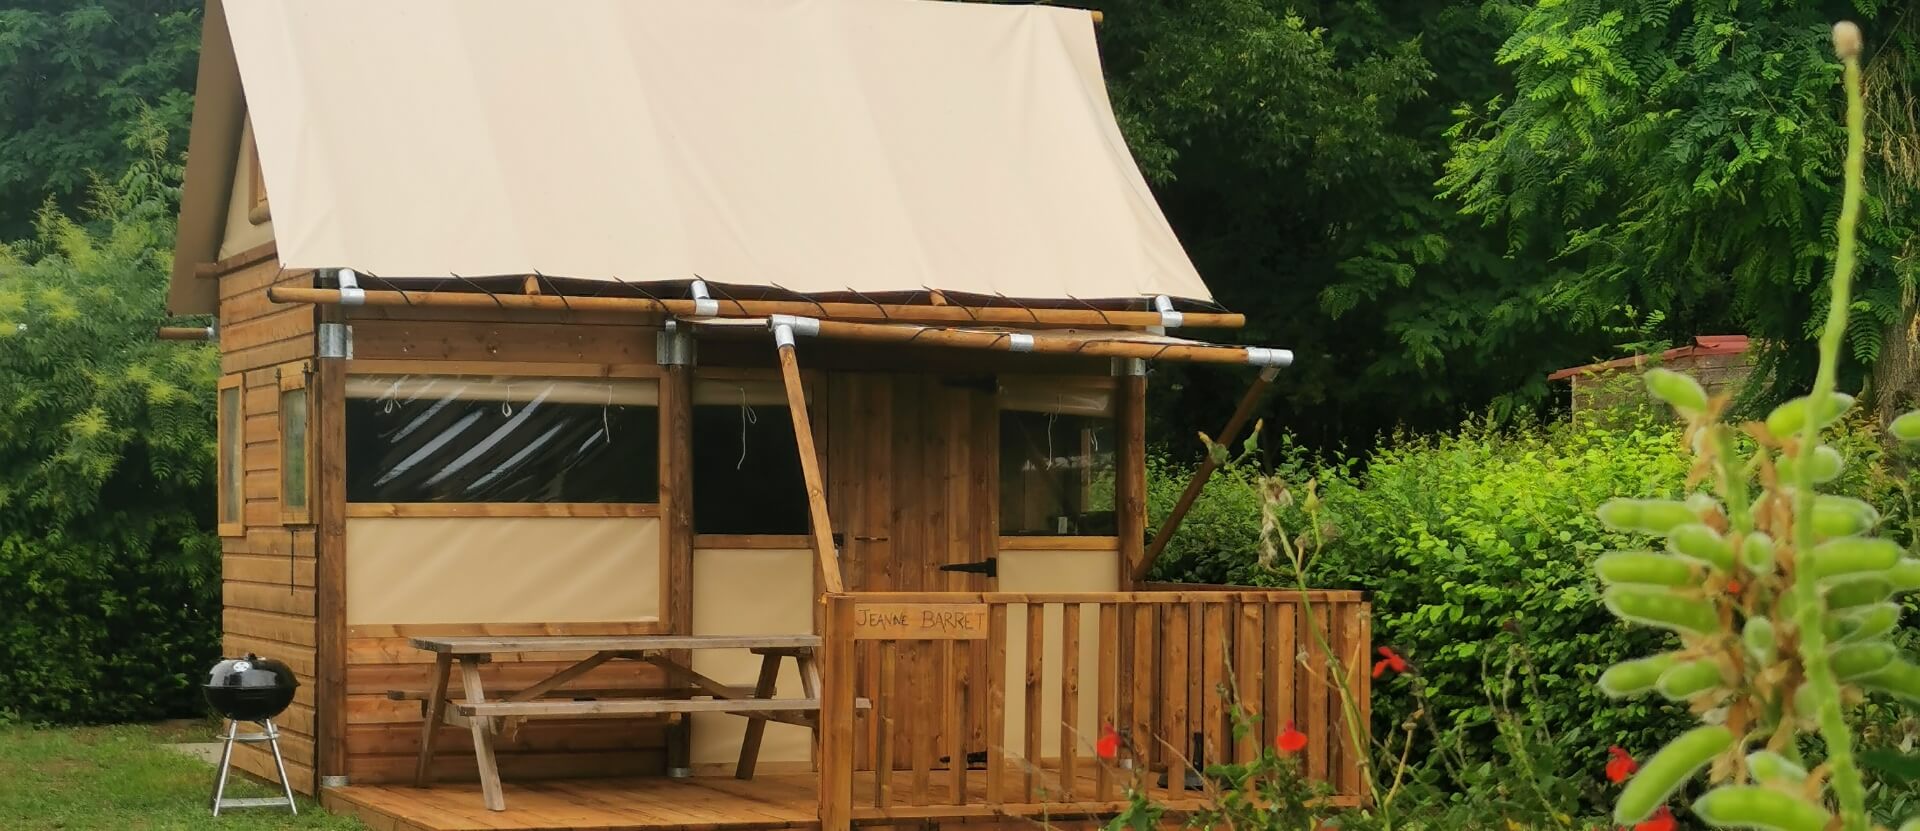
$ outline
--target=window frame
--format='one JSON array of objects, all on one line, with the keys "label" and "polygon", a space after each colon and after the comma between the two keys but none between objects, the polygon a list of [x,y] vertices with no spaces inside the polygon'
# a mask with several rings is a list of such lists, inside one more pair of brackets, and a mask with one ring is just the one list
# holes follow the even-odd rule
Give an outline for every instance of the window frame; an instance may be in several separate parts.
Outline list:
[{"label": "window frame", "polygon": [[[244,373],[231,373],[220,377],[217,383],[216,404],[216,481],[217,495],[216,518],[217,535],[223,537],[240,537],[246,534],[246,501],[244,493],[246,397]],[[233,416],[229,420],[224,403],[228,390],[232,390],[234,398]],[[230,501],[236,508],[231,522],[227,519],[226,511]]]},{"label": "window frame", "polygon": [[[281,525],[312,525],[312,506],[318,482],[315,464],[316,459],[313,421],[315,402],[311,387],[312,366],[310,362],[302,361],[279,369],[276,397],[278,456],[276,466],[276,498],[280,508]],[[286,416],[287,393],[297,390],[303,392],[306,411],[305,426],[301,437],[304,478],[305,503],[297,509],[290,507],[286,501],[288,478],[286,466],[289,421]]]}]

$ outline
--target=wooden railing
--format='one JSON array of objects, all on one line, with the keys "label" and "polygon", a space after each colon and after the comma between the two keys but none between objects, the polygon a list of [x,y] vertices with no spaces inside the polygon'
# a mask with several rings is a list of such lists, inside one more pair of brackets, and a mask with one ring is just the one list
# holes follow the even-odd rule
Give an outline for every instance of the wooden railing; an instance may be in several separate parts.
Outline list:
[{"label": "wooden railing", "polygon": [[[1307,776],[1329,782],[1341,803],[1361,800],[1362,778],[1351,727],[1365,731],[1368,711],[1369,607],[1358,592],[1308,592],[1189,587],[1185,590],[1124,593],[859,593],[828,596],[824,630],[820,816],[825,829],[845,828],[849,822],[981,815],[1099,816],[1123,808],[1126,788],[1140,788],[1174,808],[1201,799],[1199,768],[1253,758],[1291,720],[1309,739],[1300,759]],[[1110,728],[1120,741],[1112,759],[1099,758],[1099,740]],[[1236,703],[1253,728],[1236,740],[1232,716]],[[1342,687],[1359,711],[1354,719],[1343,707]],[[870,701],[870,712],[856,711],[856,698]],[[1329,648],[1343,671],[1331,671]]]}]

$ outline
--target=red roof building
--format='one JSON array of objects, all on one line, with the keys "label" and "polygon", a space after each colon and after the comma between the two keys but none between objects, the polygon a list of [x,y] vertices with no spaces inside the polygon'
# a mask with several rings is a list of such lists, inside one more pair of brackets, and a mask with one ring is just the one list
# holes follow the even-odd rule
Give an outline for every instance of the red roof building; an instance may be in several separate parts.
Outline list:
[{"label": "red roof building", "polygon": [[1751,374],[1753,366],[1749,338],[1744,335],[1708,335],[1695,337],[1692,344],[1667,350],[1656,356],[1642,354],[1558,370],[1547,377],[1549,381],[1571,381],[1574,412],[1617,405],[1637,398],[1641,391],[1638,385],[1624,384],[1619,381],[1624,374],[1638,375],[1647,367],[1658,366],[1692,375],[1712,394],[1736,392]]}]

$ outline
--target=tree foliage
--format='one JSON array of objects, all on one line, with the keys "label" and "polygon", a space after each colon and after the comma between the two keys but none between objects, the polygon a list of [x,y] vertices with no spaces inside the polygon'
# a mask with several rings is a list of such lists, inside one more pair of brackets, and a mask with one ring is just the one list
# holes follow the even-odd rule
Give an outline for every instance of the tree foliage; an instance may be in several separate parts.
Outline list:
[{"label": "tree foliage", "polygon": [[36,237],[0,248],[0,712],[47,720],[107,720],[148,718],[192,712],[198,695],[192,681],[218,655],[218,547],[211,534],[214,460],[212,395],[219,362],[211,346],[157,342],[152,335],[163,313],[174,199],[169,189],[179,170],[165,163],[166,139],[155,135],[129,149],[151,155],[113,185],[97,187],[86,225],[49,208],[38,215]]},{"label": "tree foliage", "polygon": [[96,174],[112,176],[140,159],[121,143],[132,123],[145,116],[156,119],[176,141],[173,151],[182,151],[191,112],[192,86],[198,51],[202,0],[10,0],[0,5],[0,239],[18,239],[31,231],[36,211],[49,196],[68,210],[79,206]]},{"label": "tree foliage", "polygon": [[[1837,117],[1839,68],[1826,45],[1831,22],[1853,15],[1866,17],[1874,62],[1908,65],[1920,44],[1902,29],[1901,7],[1877,1],[1736,3],[1732,0],[1552,0],[1529,8],[1494,58],[1514,72],[1514,92],[1462,110],[1443,184],[1463,208],[1504,232],[1511,259],[1545,263],[1532,292],[1546,310],[1572,327],[1596,328],[1625,304],[1664,310],[1677,334],[1743,331],[1769,344],[1782,388],[1800,388],[1811,374],[1811,337],[1823,315],[1822,287],[1830,270],[1843,134]],[[1877,360],[1885,335],[1903,323],[1916,274],[1913,248],[1920,222],[1893,207],[1912,197],[1912,182],[1889,177],[1883,159],[1861,228],[1864,259],[1849,337],[1855,387],[1859,367]],[[1896,146],[1903,139],[1893,122],[1883,122],[1876,146]]]}]

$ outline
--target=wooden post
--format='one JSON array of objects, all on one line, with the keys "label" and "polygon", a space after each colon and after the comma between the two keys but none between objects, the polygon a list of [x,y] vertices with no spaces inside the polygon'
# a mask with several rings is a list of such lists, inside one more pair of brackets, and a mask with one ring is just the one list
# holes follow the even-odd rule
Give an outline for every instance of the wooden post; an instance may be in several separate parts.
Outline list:
[{"label": "wooden post", "polygon": [[[1143,555],[1134,565],[1133,579],[1145,580],[1206,483],[1217,466],[1214,456],[1209,452],[1196,471],[1170,513],[1163,521]],[[1272,380],[1277,374],[1277,369],[1269,367],[1262,370],[1255,381],[1244,394],[1235,411],[1214,441],[1222,445],[1230,445],[1238,440],[1241,431]],[[1126,538],[1123,534],[1122,545],[1126,545]]]},{"label": "wooden post", "polygon": [[310,394],[315,396],[310,428],[318,475],[311,507],[316,526],[315,627],[315,689],[316,793],[333,782],[343,782],[347,774],[346,651],[347,632],[345,523],[347,511],[345,468],[346,445],[345,406],[347,325],[343,308],[329,307],[318,310],[316,375]]},{"label": "wooden post", "polygon": [[[693,498],[692,422],[693,368],[685,363],[667,366],[660,388],[660,429],[661,453],[658,496],[663,513],[663,562],[666,622],[672,634],[692,634]],[[693,719],[684,717],[667,729],[669,774],[680,775],[690,767]],[[692,666],[692,652],[685,650],[670,651],[669,658],[682,666]],[[670,334],[665,337],[692,337],[685,334]],[[752,725],[763,726],[764,720],[753,720]]]},{"label": "wooden post", "polygon": [[854,622],[855,600],[851,596],[834,594],[822,597],[825,605],[821,662],[820,760],[818,814],[822,831],[846,831],[850,828],[853,793],[854,739],[854,691],[855,659]]},{"label": "wooden post", "polygon": [[807,493],[810,523],[810,539],[818,564],[822,590],[829,595],[843,593],[844,587],[837,552],[832,541],[832,527],[827,507],[823,476],[815,444],[804,390],[789,330],[786,340],[777,347]]},{"label": "wooden post", "polygon": [[1143,361],[1125,360],[1129,372],[1122,377],[1118,390],[1117,440],[1115,497],[1116,527],[1119,543],[1120,588],[1130,590],[1134,582],[1145,577],[1140,565],[1144,562],[1143,550],[1146,522],[1145,439],[1145,399],[1147,384]]}]

